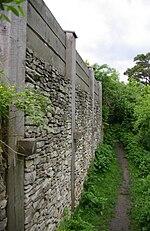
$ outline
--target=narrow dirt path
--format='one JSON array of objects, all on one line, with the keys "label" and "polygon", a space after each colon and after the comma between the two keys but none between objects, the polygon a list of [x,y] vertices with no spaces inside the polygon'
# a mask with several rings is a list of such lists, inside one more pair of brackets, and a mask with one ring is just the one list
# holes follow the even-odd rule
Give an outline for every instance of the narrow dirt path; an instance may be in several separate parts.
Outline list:
[{"label": "narrow dirt path", "polygon": [[121,145],[117,143],[115,147],[116,151],[118,155],[119,161],[122,170],[123,178],[123,182],[120,191],[115,209],[115,215],[113,219],[111,220],[109,228],[110,228],[110,231],[130,231],[130,218],[128,214],[130,206],[129,195],[129,176],[127,160],[126,160],[124,151],[121,146]]}]

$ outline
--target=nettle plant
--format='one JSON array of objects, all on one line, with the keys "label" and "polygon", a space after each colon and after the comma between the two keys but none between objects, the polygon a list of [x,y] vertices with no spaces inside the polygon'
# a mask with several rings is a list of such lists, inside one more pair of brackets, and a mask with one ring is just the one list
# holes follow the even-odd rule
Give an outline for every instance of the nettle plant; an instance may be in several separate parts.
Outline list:
[{"label": "nettle plant", "polygon": [[[50,129],[48,125],[49,120],[47,119],[47,115],[52,112],[51,107],[51,101],[49,97],[44,95],[44,92],[39,89],[35,89],[27,87],[25,87],[23,91],[17,92],[16,88],[13,86],[3,81],[1,81],[0,88],[0,113],[2,121],[8,119],[9,117],[9,110],[10,106],[12,106],[17,109],[25,113],[25,115],[29,116],[30,123],[32,124],[40,127],[47,130],[50,133]],[[2,71],[1,74],[2,76]]]}]

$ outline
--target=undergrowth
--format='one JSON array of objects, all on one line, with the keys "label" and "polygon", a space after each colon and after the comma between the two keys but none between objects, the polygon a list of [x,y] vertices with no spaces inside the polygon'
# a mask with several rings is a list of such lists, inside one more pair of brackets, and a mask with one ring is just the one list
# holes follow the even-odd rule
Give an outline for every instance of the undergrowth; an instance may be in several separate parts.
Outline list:
[{"label": "undergrowth", "polygon": [[112,214],[112,209],[116,202],[117,195],[118,191],[121,181],[121,174],[119,164],[114,150],[111,145],[105,143],[100,145],[97,149],[95,155],[95,160],[91,165],[88,172],[84,185],[84,189],[81,195],[81,199],[79,205],[73,214],[65,213],[64,220],[57,231],[81,231],[79,230],[88,231],[98,231],[96,230],[109,231],[109,222],[111,218]]}]

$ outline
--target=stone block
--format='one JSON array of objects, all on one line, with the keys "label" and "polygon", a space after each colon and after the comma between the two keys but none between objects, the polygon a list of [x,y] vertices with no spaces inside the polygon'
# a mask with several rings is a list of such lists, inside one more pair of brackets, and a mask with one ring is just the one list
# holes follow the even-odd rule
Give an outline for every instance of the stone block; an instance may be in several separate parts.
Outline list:
[{"label": "stone block", "polygon": [[34,171],[30,173],[25,173],[25,185],[33,184],[36,178],[36,171]]},{"label": "stone block", "polygon": [[1,201],[0,202],[0,209],[4,209],[5,208],[7,204],[7,200],[5,199]]}]

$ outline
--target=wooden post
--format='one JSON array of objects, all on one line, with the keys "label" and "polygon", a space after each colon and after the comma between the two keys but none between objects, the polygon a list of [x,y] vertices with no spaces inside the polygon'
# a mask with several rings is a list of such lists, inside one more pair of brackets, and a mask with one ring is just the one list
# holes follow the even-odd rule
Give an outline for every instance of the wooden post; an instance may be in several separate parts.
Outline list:
[{"label": "wooden post", "polygon": [[66,31],[66,78],[70,79],[71,80],[72,88],[72,98],[71,102],[72,112],[72,147],[71,166],[71,210],[74,211],[75,203],[75,145],[76,147],[75,142],[75,93],[76,75],[76,40],[77,36],[76,36],[75,32]]},{"label": "wooden post", "polygon": [[[9,231],[13,230],[18,231],[24,231],[24,157],[13,152],[12,149],[16,151],[17,149],[17,141],[24,137],[24,114],[12,107],[11,106],[9,115],[8,132],[8,144],[11,149],[8,149],[8,164],[7,187],[8,200],[7,211],[8,220],[7,229]],[[25,14],[24,18],[23,16],[16,17],[13,13],[9,13],[9,17],[11,20],[11,24],[3,21],[0,26],[0,50],[1,66],[4,70],[6,75],[6,81],[16,88],[18,92],[24,88],[25,78],[25,67],[26,45],[26,37],[27,15],[27,2],[22,4]]]},{"label": "wooden post", "polygon": [[92,144],[91,143],[92,149],[92,156],[94,156],[94,79],[95,81],[94,76],[94,71],[93,67],[89,67],[89,72],[90,84],[90,88],[91,102],[92,119],[92,137],[91,142]]}]

